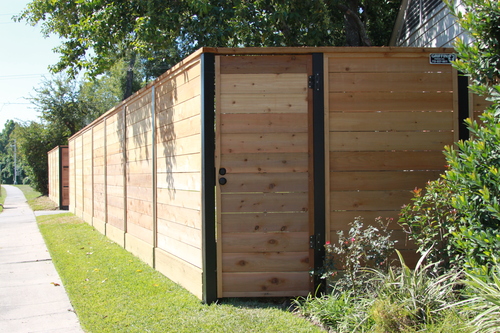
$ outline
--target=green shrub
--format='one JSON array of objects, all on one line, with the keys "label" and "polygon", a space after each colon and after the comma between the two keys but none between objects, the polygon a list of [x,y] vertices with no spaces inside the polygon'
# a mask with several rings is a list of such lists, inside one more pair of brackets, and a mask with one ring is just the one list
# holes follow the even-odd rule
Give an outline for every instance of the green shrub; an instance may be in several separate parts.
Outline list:
[{"label": "green shrub", "polygon": [[448,147],[445,154],[450,168],[444,176],[454,194],[452,198],[452,204],[455,209],[460,212],[457,229],[452,233],[454,245],[463,253],[466,269],[477,271],[483,274],[487,274],[490,267],[500,262],[500,126],[495,116],[496,109],[491,109],[482,115],[483,126],[479,126],[478,122],[468,121],[469,128],[474,137],[470,140],[458,142],[456,149]]},{"label": "green shrub", "polygon": [[500,262],[500,185],[500,126],[496,113],[500,113],[499,109],[493,108],[481,115],[482,127],[475,121],[467,120],[468,126],[473,138],[456,143],[456,147],[447,147],[445,153],[449,168],[439,180],[429,182],[423,192],[416,191],[411,204],[403,207],[399,222],[409,230],[410,237],[418,244],[420,254],[432,248],[429,258],[433,261],[441,260],[445,268],[455,265],[464,267],[468,270],[487,275],[489,268]]},{"label": "green shrub", "polygon": [[391,220],[387,219],[385,223],[380,216],[375,221],[378,226],[369,225],[365,228],[361,217],[357,217],[354,221],[349,224],[351,227],[346,237],[343,231],[338,231],[338,244],[332,244],[328,241],[325,245],[325,257],[323,269],[323,278],[325,278],[339,290],[347,290],[352,289],[357,290],[370,287],[369,282],[364,269],[368,267],[385,271],[389,268],[389,258],[394,252],[394,247],[395,241],[391,240],[392,231],[388,230],[388,226]]},{"label": "green shrub", "polygon": [[436,180],[428,182],[425,190],[419,189],[415,189],[411,204],[405,205],[401,210],[399,222],[418,247],[417,251],[421,254],[428,253],[426,258],[429,262],[438,263],[441,268],[448,269],[455,263],[460,262],[460,257],[457,248],[449,241],[457,227],[456,223],[458,216],[457,210],[452,206],[452,199],[453,193],[448,182],[441,178]]},{"label": "green shrub", "polygon": [[317,297],[311,296],[296,300],[297,311],[303,315],[327,326],[334,332],[378,332],[382,333],[399,332],[451,332],[459,328],[468,331],[467,326],[460,317],[457,307],[452,307],[458,300],[459,294],[456,290],[460,283],[459,272],[454,271],[439,275],[435,274],[434,264],[425,264],[427,252],[418,262],[415,270],[411,270],[405,263],[400,253],[397,251],[401,267],[390,267],[387,272],[377,269],[364,269],[365,277],[369,283],[370,287],[356,290],[334,289],[331,293]]}]

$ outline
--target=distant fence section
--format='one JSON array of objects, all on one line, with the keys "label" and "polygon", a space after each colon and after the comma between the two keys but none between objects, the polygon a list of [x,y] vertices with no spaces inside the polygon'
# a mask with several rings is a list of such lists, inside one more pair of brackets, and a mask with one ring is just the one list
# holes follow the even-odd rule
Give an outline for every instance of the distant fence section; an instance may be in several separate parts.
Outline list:
[{"label": "distant fence section", "polygon": [[[191,55],[149,85],[96,120],[69,140],[69,209],[110,238],[207,302],[221,297],[276,296],[304,295],[315,290],[318,281],[311,273],[322,266],[325,241],[336,242],[338,231],[348,231],[351,220],[360,215],[368,225],[378,216],[397,219],[401,206],[410,202],[415,187],[423,187],[445,170],[444,147],[468,135],[461,124],[465,118],[478,114],[485,102],[467,92],[467,82],[448,64],[431,64],[430,53],[449,54],[451,49],[381,48],[264,48],[230,49],[204,48]],[[392,227],[400,248],[410,263],[416,259],[415,248],[398,225],[393,222]],[[49,154],[49,164],[58,165],[54,149]]]},{"label": "distant fence section", "polygon": [[68,146],[58,146],[48,152],[48,161],[49,169],[48,173],[49,183],[49,198],[57,204],[59,209],[68,210],[70,201],[69,194],[69,153]]}]

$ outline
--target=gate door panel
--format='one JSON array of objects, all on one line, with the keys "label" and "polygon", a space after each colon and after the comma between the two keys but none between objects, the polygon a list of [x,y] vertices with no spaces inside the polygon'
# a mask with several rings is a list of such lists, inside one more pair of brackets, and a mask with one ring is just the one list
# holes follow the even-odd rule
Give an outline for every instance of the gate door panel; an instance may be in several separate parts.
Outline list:
[{"label": "gate door panel", "polygon": [[314,267],[312,252],[309,248],[309,236],[312,232],[312,154],[312,112],[311,91],[308,87],[308,78],[311,73],[311,56],[216,56],[216,134],[218,253],[218,297],[235,297],[290,296],[307,295],[313,286],[309,271]]}]

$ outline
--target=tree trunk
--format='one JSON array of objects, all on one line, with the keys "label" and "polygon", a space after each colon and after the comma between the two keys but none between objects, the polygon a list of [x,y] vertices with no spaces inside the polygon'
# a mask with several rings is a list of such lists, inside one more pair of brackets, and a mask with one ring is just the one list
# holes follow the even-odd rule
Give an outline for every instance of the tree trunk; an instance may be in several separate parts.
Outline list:
[{"label": "tree trunk", "polygon": [[344,12],[344,21],[346,40],[346,46],[371,46],[371,42],[367,34],[365,25],[359,16],[361,7],[358,0],[347,0],[345,4],[339,4],[340,9]]},{"label": "tree trunk", "polygon": [[133,52],[129,61],[129,66],[127,71],[126,78],[124,93],[123,100],[124,100],[131,96],[133,92],[133,86],[134,74],[133,70],[136,59],[136,54],[137,53]]}]

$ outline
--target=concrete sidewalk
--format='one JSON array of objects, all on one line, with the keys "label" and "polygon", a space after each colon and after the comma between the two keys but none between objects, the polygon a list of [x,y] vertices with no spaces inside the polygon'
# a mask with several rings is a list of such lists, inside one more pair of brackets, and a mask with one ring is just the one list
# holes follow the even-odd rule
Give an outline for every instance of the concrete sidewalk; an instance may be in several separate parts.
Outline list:
[{"label": "concrete sidewalk", "polygon": [[36,222],[34,213],[28,205],[22,191],[13,186],[3,185],[7,192],[7,197],[4,204],[4,210],[0,215],[0,332],[23,332],[83,332],[76,315],[54,266]]}]

